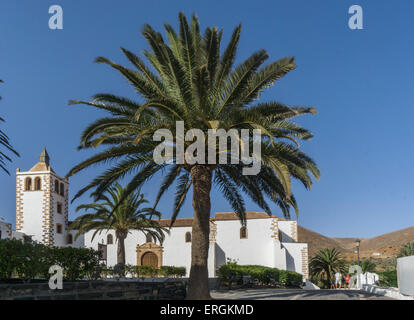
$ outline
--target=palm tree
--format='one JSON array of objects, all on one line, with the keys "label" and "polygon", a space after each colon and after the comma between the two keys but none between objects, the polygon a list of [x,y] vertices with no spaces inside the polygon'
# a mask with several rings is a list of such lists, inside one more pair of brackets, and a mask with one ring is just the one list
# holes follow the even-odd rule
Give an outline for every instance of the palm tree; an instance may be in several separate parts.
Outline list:
[{"label": "palm tree", "polygon": [[[78,192],[73,200],[92,188],[94,196],[100,196],[113,182],[133,172],[126,195],[150,179],[158,172],[162,171],[164,176],[155,203],[155,207],[167,189],[177,180],[174,206],[171,221],[173,225],[191,187],[193,192],[192,254],[188,294],[189,299],[209,299],[207,260],[209,244],[210,192],[213,184],[217,186],[245,225],[245,204],[241,192],[246,194],[267,213],[271,214],[267,197],[279,207],[284,215],[288,217],[291,206],[298,213],[296,201],[291,190],[291,178],[299,179],[308,190],[313,183],[312,176],[318,178],[320,173],[314,161],[299,149],[298,140],[309,140],[313,135],[309,131],[291,121],[296,116],[315,113],[315,109],[310,107],[292,107],[274,101],[258,103],[261,92],[296,67],[293,57],[283,58],[260,68],[269,57],[265,50],[259,50],[237,66],[233,68],[242,25],[236,27],[227,46],[221,55],[222,30],[207,28],[201,36],[198,18],[194,15],[189,26],[185,15],[180,12],[178,33],[167,23],[165,27],[169,43],[164,42],[162,35],[146,24],[141,32],[150,46],[150,51],[144,49],[143,54],[149,61],[150,67],[138,56],[126,49],[120,48],[135,69],[131,69],[99,56],[95,62],[105,63],[121,73],[138,93],[142,103],[112,94],[96,94],[92,101],[70,101],[70,105],[80,103],[109,112],[109,116],[100,119],[89,125],[82,134],[79,149],[95,148],[101,145],[108,146],[103,151],[82,162],[70,170],[68,177],[96,164],[116,160],[116,164]],[[243,175],[244,165],[231,163],[232,155],[230,148],[221,153],[227,156],[227,164],[206,164],[201,161],[193,164],[186,160],[182,162],[177,159],[178,143],[173,144],[173,158],[161,164],[154,162],[154,150],[159,143],[152,138],[158,129],[167,129],[177,136],[176,121],[184,121],[185,130],[196,128],[206,134],[208,130],[233,129],[240,135],[242,129],[260,129],[263,134],[261,141],[261,171],[256,175]],[[185,148],[193,142],[184,140]],[[253,145],[253,139],[250,135],[249,146]]]},{"label": "palm tree", "polygon": [[118,182],[107,191],[107,193],[99,197],[97,202],[89,204],[84,204],[77,207],[77,211],[81,210],[92,211],[76,218],[70,226],[68,230],[78,230],[75,239],[87,232],[93,230],[92,241],[97,234],[110,229],[114,229],[118,244],[117,253],[117,262],[125,265],[125,247],[124,243],[130,230],[138,230],[150,235],[162,243],[164,239],[164,232],[168,232],[168,229],[159,225],[158,221],[152,219],[153,216],[158,218],[162,215],[151,207],[139,208],[144,204],[148,202],[140,192],[139,190],[129,194],[123,201],[122,199],[127,188],[123,188]]},{"label": "palm tree", "polygon": [[[14,154],[19,157],[20,156],[18,152],[12,147],[9,141],[9,137],[3,132],[5,131],[0,130],[0,145],[4,147],[10,151]],[[0,168],[10,176],[10,172],[6,169],[5,164],[6,166],[6,160],[10,162],[12,161],[10,157],[5,154],[5,153],[0,151]],[[0,122],[5,122],[5,121],[1,116],[0,118]],[[3,83],[2,79],[1,81],[0,79],[0,83]],[[1,101],[1,97],[0,95],[0,99]]]},{"label": "palm tree", "polygon": [[399,257],[413,256],[414,254],[414,243],[407,243],[401,248],[399,253],[398,256]]},{"label": "palm tree", "polygon": [[376,264],[373,262],[369,260],[362,260],[360,263],[361,270],[363,274],[367,273],[368,272],[372,273],[375,272],[376,268]]},{"label": "palm tree", "polygon": [[311,276],[321,279],[325,280],[329,288],[329,286],[336,272],[345,273],[345,262],[340,252],[335,248],[327,248],[319,251],[311,260],[309,265],[310,271]]}]

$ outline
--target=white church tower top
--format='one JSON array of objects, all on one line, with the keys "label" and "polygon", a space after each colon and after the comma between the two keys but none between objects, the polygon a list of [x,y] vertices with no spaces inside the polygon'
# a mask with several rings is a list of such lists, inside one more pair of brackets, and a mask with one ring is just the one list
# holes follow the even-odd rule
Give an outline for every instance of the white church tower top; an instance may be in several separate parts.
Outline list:
[{"label": "white church tower top", "polygon": [[29,170],[29,172],[48,171],[54,172],[52,168],[50,166],[50,158],[47,152],[46,147],[44,147],[39,157],[39,161]]},{"label": "white church tower top", "polygon": [[66,229],[68,225],[68,189],[69,185],[68,180],[58,176],[50,166],[50,157],[45,147],[40,154],[38,161],[29,171],[21,172],[17,168],[16,177],[16,230],[30,236],[36,241],[49,245],[62,246],[66,244]]}]

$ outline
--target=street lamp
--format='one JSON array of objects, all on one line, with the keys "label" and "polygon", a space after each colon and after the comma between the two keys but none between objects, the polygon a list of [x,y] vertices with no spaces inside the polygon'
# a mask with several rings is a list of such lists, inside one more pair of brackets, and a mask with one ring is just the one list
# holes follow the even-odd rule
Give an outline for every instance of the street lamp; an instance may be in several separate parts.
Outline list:
[{"label": "street lamp", "polygon": [[360,244],[361,240],[360,239],[356,239],[355,243],[357,250],[357,263],[359,267],[360,264],[360,259],[359,254]]}]

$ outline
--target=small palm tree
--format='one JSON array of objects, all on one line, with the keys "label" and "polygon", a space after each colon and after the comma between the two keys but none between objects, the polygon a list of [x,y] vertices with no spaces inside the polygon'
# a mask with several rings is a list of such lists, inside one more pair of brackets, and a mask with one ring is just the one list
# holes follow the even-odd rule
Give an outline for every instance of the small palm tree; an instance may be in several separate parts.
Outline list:
[{"label": "small palm tree", "polygon": [[164,239],[164,232],[169,232],[166,228],[159,225],[158,221],[151,219],[154,217],[160,218],[161,214],[152,208],[139,208],[144,204],[148,202],[140,192],[139,190],[129,195],[121,202],[126,189],[122,187],[118,182],[107,191],[107,195],[103,195],[98,198],[99,202],[88,204],[79,205],[76,210],[85,210],[93,213],[88,213],[76,218],[70,226],[68,230],[78,230],[75,238],[89,231],[94,230],[92,241],[97,234],[110,229],[114,229],[118,243],[117,254],[117,262],[125,264],[125,247],[124,242],[130,230],[138,230],[150,235],[162,243]]},{"label": "small palm tree", "polygon": [[328,288],[336,272],[344,273],[346,269],[345,268],[345,262],[343,258],[341,253],[335,248],[330,249],[328,248],[319,251],[316,256],[311,259],[309,267],[310,267],[310,273],[312,277],[315,277],[326,281],[326,285]]},{"label": "small palm tree", "polygon": [[[4,147],[13,153],[17,156],[20,156],[18,152],[12,147],[9,141],[9,137],[3,132],[5,131],[0,130],[0,145]],[[10,157],[5,154],[5,153],[0,151],[0,168],[5,172],[10,175],[10,173],[6,168],[5,166],[7,161],[11,162],[12,161]],[[1,116],[0,118],[0,122],[5,122],[5,121]],[[0,83],[3,83],[2,79],[1,81],[0,79]],[[1,97],[0,95],[0,99],[1,101]]]},{"label": "small palm tree", "polygon": [[376,264],[373,262],[369,260],[362,260],[360,263],[361,270],[363,274],[367,273],[368,272],[372,273],[376,271]]},{"label": "small palm tree", "polygon": [[413,256],[414,254],[414,243],[407,243],[401,248],[399,253],[398,256],[399,257]]},{"label": "small palm tree", "polygon": [[[312,133],[290,120],[298,116],[315,113],[315,107],[292,107],[275,101],[259,102],[261,93],[296,67],[293,57],[283,58],[262,66],[270,58],[265,50],[258,50],[234,68],[234,64],[241,31],[241,24],[235,28],[225,49],[221,49],[223,31],[215,27],[207,29],[201,34],[198,18],[194,15],[189,24],[184,14],[180,12],[178,33],[170,24],[164,25],[169,43],[165,42],[161,34],[148,25],[144,26],[142,33],[151,48],[142,52],[149,62],[145,63],[139,56],[128,50],[121,49],[134,68],[125,67],[104,57],[97,57],[96,62],[106,64],[119,72],[132,86],[139,97],[140,102],[108,93],[94,95],[93,101],[70,101],[71,104],[81,103],[110,113],[108,116],[97,120],[82,132],[80,149],[108,146],[104,150],[72,168],[67,177],[71,176],[93,165],[113,160],[118,162],[78,192],[75,199],[91,188],[95,196],[99,196],[115,181],[132,173],[128,193],[140,187],[158,172],[165,172],[156,200],[156,205],[168,188],[176,183],[177,187],[171,222],[173,224],[190,190],[192,190],[194,217],[192,227],[191,265],[188,292],[189,299],[210,299],[207,264],[209,248],[209,237],[211,200],[210,195],[213,185],[217,186],[245,225],[245,211],[244,193],[267,213],[272,214],[268,201],[272,201],[286,217],[291,207],[298,213],[297,204],[291,189],[291,178],[297,179],[308,189],[312,186],[314,177],[319,178],[319,170],[313,160],[300,150],[298,141],[312,139]],[[208,133],[215,130],[236,131],[239,138],[242,131],[258,129],[263,133],[261,141],[261,171],[255,175],[244,175],[245,166],[236,157],[230,144],[212,156],[216,164],[206,159],[207,150],[197,150],[197,155],[203,158],[201,162],[183,161],[176,156],[181,153],[178,143],[172,144],[174,158],[160,164],[154,160],[154,151],[160,143],[153,138],[158,129],[165,129],[177,136],[176,121],[182,121],[187,132],[191,129],[200,129],[204,137],[196,138],[206,145]],[[218,163],[219,154],[227,158],[227,163]],[[254,137],[250,135],[247,141],[251,151]],[[183,141],[186,150],[194,141]]]}]

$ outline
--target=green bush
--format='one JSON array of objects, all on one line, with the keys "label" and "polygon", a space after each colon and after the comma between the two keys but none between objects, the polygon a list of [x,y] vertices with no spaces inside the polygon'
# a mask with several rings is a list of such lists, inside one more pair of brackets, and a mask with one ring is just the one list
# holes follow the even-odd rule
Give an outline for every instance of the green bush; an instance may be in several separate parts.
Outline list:
[{"label": "green bush", "polygon": [[64,279],[72,281],[86,277],[93,278],[97,278],[103,269],[99,262],[100,256],[100,252],[92,249],[84,248],[60,247],[50,247],[33,242],[24,242],[14,239],[0,239],[0,280],[9,280],[14,276],[22,279],[25,281],[40,277],[45,278],[49,278],[48,269],[53,265],[58,265],[62,267]]},{"label": "green bush", "polygon": [[166,277],[184,277],[186,274],[186,268],[184,267],[166,266],[161,266],[159,270],[159,275]]},{"label": "green bush", "polygon": [[0,242],[0,280],[7,280],[11,279],[13,275],[16,271],[16,267],[22,262],[23,243],[21,241],[13,239],[2,239]]},{"label": "green bush", "polygon": [[391,269],[381,272],[379,272],[379,285],[385,287],[398,287],[397,270],[395,269]]},{"label": "green bush", "polygon": [[158,270],[151,266],[135,266],[135,274],[138,275],[136,276],[141,278],[148,277],[154,277],[157,273]]},{"label": "green bush", "polygon": [[301,274],[292,271],[284,270],[280,270],[279,279],[279,283],[284,286],[293,287],[297,287],[301,285],[303,280],[303,278]]},{"label": "green bush", "polygon": [[237,283],[241,283],[244,276],[249,276],[253,279],[257,280],[260,284],[269,284],[274,281],[284,286],[300,286],[302,283],[302,275],[298,273],[292,271],[280,270],[276,268],[272,268],[258,265],[238,265],[234,263],[228,263],[230,264],[225,264],[219,267],[218,272],[219,278],[227,282],[229,281],[232,274],[235,274]]}]

